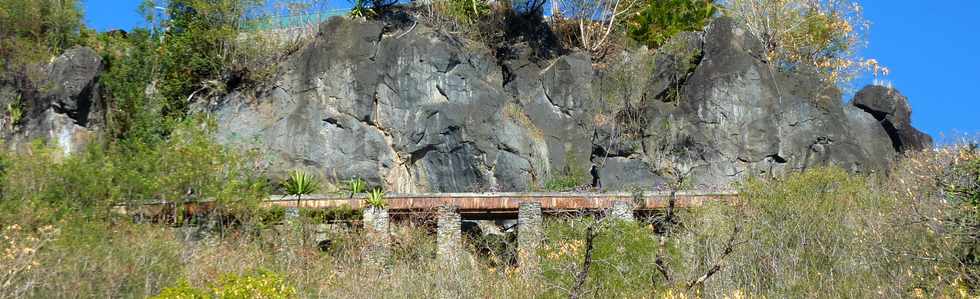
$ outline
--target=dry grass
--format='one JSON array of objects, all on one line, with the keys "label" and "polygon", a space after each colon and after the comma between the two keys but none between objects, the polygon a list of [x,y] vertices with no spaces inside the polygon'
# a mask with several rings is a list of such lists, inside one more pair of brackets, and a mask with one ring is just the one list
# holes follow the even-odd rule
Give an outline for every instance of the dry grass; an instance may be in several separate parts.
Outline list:
[{"label": "dry grass", "polygon": [[[432,297],[485,298],[566,297],[576,288],[583,297],[681,298],[768,297],[927,297],[968,298],[977,294],[972,280],[978,269],[961,255],[976,235],[962,229],[963,207],[950,200],[942,182],[963,182],[962,173],[948,170],[953,166],[978,162],[976,154],[953,149],[914,153],[887,177],[851,176],[838,169],[816,169],[773,180],[749,180],[742,185],[742,201],[736,205],[711,205],[679,212],[679,223],[670,235],[661,233],[657,221],[601,227],[595,240],[592,265],[584,279],[579,280],[585,252],[584,231],[592,217],[553,218],[545,223],[545,243],[541,251],[541,273],[525,275],[497,251],[476,250],[476,243],[470,240],[455,267],[442,264],[435,258],[435,239],[430,221],[423,217],[392,226],[391,257],[381,264],[366,260],[368,243],[358,228],[337,227],[328,234],[334,245],[323,253],[314,246],[311,233],[298,224],[261,229],[246,225],[193,242],[183,240],[187,228],[132,223],[122,219],[95,219],[78,216],[46,221],[52,212],[42,206],[1,203],[3,235],[0,251],[13,254],[3,257],[0,298],[146,297],[186,280],[192,287],[205,288],[229,274],[246,275],[260,271],[278,272],[300,297],[355,298],[407,298]],[[658,260],[666,265],[666,276],[657,268]]]}]

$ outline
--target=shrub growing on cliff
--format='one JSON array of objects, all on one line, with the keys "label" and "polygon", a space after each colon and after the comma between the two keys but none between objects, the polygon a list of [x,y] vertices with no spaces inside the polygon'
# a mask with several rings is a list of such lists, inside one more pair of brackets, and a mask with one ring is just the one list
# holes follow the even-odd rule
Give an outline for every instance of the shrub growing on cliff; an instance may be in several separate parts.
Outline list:
[{"label": "shrub growing on cliff", "polygon": [[717,10],[713,0],[648,0],[640,6],[640,10],[627,21],[627,34],[634,40],[646,45],[650,49],[658,48],[670,38],[680,32],[687,31],[701,31],[715,14]]},{"label": "shrub growing on cliff", "polygon": [[576,29],[574,33],[575,41],[575,46],[591,54],[593,61],[601,61],[611,49],[612,41],[623,22],[629,17],[629,13],[641,5],[641,0],[612,0],[608,1],[586,0],[556,0],[558,9],[556,19],[559,23],[566,22],[572,23]]},{"label": "shrub growing on cliff", "polygon": [[749,31],[755,36],[761,39],[769,60],[779,67],[786,69],[808,71],[812,70],[817,72],[825,82],[832,84],[841,84],[849,82],[861,69],[887,73],[887,69],[880,68],[876,61],[859,58],[856,54],[866,43],[865,33],[871,24],[863,18],[861,5],[841,0],[727,0],[725,13],[745,23]]},{"label": "shrub growing on cliff", "polygon": [[78,2],[74,0],[6,0],[0,2],[0,79],[4,79],[7,71],[18,70],[32,64],[41,62],[80,42],[84,30]]}]

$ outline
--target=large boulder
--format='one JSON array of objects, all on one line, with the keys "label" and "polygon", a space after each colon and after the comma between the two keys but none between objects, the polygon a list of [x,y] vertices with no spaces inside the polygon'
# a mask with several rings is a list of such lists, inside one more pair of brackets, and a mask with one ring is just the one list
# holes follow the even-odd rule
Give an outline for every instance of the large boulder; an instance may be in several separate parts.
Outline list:
[{"label": "large boulder", "polygon": [[911,109],[905,96],[895,89],[882,86],[867,86],[858,92],[850,104],[872,115],[883,127],[889,136],[895,151],[921,150],[932,146],[932,138],[912,127],[911,122]]},{"label": "large boulder", "polygon": [[13,86],[0,87],[0,100],[0,110],[18,110],[16,111],[3,111],[5,115],[20,114],[16,122],[9,118],[0,130],[4,138],[11,147],[18,148],[35,140],[45,140],[57,145],[67,154],[81,150],[102,126],[104,122],[104,110],[99,89],[98,78],[103,68],[101,58],[92,48],[76,47],[67,50],[43,67],[39,80],[33,81],[22,80],[20,86]]}]

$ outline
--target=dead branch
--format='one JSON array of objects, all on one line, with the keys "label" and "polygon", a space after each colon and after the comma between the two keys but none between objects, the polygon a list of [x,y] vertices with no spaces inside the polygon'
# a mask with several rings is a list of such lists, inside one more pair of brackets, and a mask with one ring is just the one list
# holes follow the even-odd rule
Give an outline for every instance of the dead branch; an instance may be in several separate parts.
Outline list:
[{"label": "dead branch", "polygon": [[689,282],[687,286],[687,290],[690,290],[696,286],[701,285],[708,279],[715,274],[721,270],[722,264],[725,260],[734,250],[735,245],[735,240],[740,230],[740,226],[736,224],[730,237],[722,254],[711,268],[704,274],[696,279]]},{"label": "dead branch", "polygon": [[575,299],[580,298],[582,289],[587,279],[588,273],[590,270],[592,262],[593,242],[597,235],[596,228],[597,224],[593,224],[588,227],[586,234],[586,250],[581,270],[577,275],[575,284],[570,293],[570,298]]}]

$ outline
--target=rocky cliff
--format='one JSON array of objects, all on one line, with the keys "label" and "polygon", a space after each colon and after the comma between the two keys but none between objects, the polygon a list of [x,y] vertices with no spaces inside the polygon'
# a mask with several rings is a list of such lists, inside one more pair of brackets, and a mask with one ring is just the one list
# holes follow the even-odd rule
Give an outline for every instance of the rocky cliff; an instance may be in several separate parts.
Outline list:
[{"label": "rocky cliff", "polygon": [[[867,86],[845,105],[840,91],[804,74],[779,72],[766,63],[760,42],[728,18],[717,19],[703,32],[681,34],[669,43],[674,50],[653,54],[654,70],[633,78],[644,95],[643,102],[609,108],[602,92],[605,77],[586,54],[574,53],[540,58],[521,45],[496,50],[422,25],[406,26],[336,18],[322,24],[316,39],[283,62],[274,82],[261,90],[237,90],[210,102],[202,110],[217,117],[219,142],[260,148],[275,170],[303,168],[337,181],[357,177],[396,192],[509,191],[528,190],[563,172],[584,172],[596,162],[606,188],[655,187],[682,176],[697,186],[720,187],[746,176],[771,175],[829,163],[856,172],[883,171],[900,151],[931,147],[931,138],[911,127],[908,100],[893,88]],[[37,136],[62,140],[61,133],[98,129],[89,115],[98,111],[98,86],[93,82],[100,65],[81,50],[68,52],[50,65],[52,82],[67,82],[64,88],[41,94],[26,120],[12,130],[4,126],[4,138],[14,141]]]},{"label": "rocky cliff", "polygon": [[98,77],[103,69],[101,57],[91,48],[77,47],[68,50],[42,68],[36,78],[19,78],[0,83],[0,111],[5,117],[0,120],[0,136],[8,147],[21,147],[35,140],[48,140],[62,148],[65,154],[81,150],[94,136],[96,132],[103,127],[105,116],[99,90]]}]

